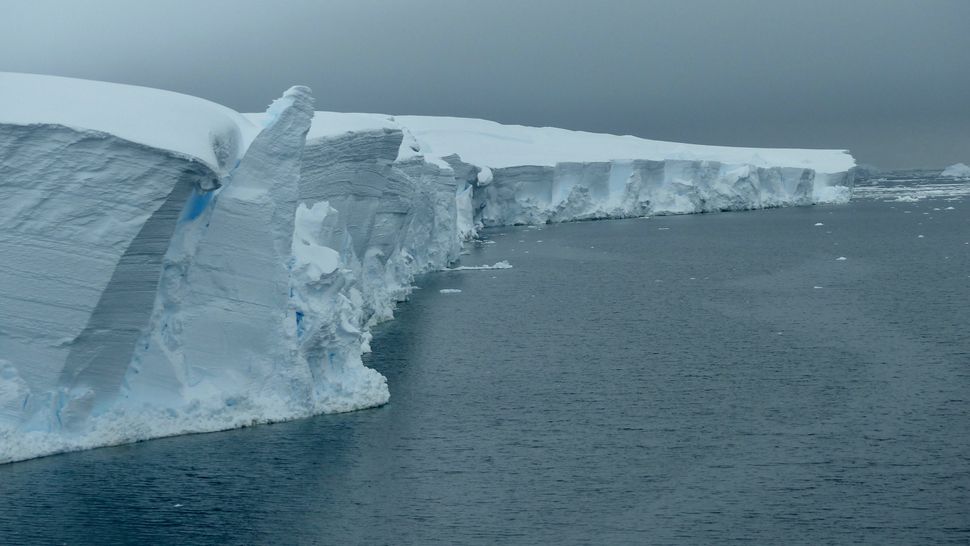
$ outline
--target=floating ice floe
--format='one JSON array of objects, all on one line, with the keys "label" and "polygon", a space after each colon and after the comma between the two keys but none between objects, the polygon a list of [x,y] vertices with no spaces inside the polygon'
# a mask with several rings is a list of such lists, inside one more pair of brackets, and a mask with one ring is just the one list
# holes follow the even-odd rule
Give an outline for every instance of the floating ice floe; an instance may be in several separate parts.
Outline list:
[{"label": "floating ice floe", "polygon": [[492,265],[472,266],[461,266],[443,269],[446,271],[453,271],[476,270],[486,270],[509,269],[513,267],[507,260],[503,260]]}]

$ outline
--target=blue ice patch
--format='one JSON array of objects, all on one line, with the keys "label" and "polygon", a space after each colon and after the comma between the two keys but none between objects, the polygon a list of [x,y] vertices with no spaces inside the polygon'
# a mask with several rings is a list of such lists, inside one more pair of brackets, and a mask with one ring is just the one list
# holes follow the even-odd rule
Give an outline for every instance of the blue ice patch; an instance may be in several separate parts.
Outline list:
[{"label": "blue ice patch", "polygon": [[213,191],[199,193],[199,190],[194,188],[190,197],[186,205],[185,211],[183,215],[183,221],[190,221],[199,217],[206,209],[211,201],[213,196]]}]

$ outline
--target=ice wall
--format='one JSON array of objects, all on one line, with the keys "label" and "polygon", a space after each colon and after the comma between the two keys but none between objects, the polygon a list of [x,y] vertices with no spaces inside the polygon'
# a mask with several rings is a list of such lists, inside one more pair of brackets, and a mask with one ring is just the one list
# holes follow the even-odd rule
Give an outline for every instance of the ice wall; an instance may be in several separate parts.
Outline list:
[{"label": "ice wall", "polygon": [[[297,264],[293,287],[299,320],[297,334],[300,350],[314,374],[319,411],[344,411],[386,403],[389,396],[384,378],[361,363],[361,353],[368,349],[370,326],[392,317],[393,305],[409,294],[413,275],[446,266],[458,257],[460,240],[456,227],[456,185],[452,171],[415,159],[395,161],[404,136],[401,130],[381,127],[341,133],[312,137],[304,151],[294,245]],[[322,258],[314,263],[313,254]]]},{"label": "ice wall", "polygon": [[[844,174],[833,184],[828,175],[818,175],[810,169],[775,167],[765,168],[746,165],[731,165],[710,161],[672,160],[660,161],[634,160],[590,163],[559,163],[554,166],[520,166],[491,169],[491,182],[475,190],[476,221],[485,226],[555,222],[591,219],[635,217],[656,214],[677,214],[754,209],[828,202],[841,202],[848,198],[849,175]],[[840,186],[838,190],[829,193],[829,184]]]},{"label": "ice wall", "polygon": [[[184,433],[210,431],[384,404],[389,397],[385,378],[361,363],[374,324],[392,317],[395,302],[407,297],[416,274],[448,267],[459,258],[461,243],[483,226],[744,209],[847,200],[853,175],[841,151],[758,150],[704,147],[469,120],[314,112],[308,88],[292,87],[264,113],[243,116],[218,105],[162,91],[64,79],[0,74],[0,97],[24,106],[13,111],[0,107],[0,399],[0,463],[54,453]],[[79,112],[62,106],[70,96]]]},{"label": "ice wall", "polygon": [[[48,124],[0,125],[0,193],[3,204],[0,221],[0,366],[6,370],[0,383],[19,385],[18,389],[0,388],[0,427],[22,424],[31,429],[49,430],[118,389],[136,340],[147,322],[161,271],[160,262],[175,229],[176,219],[189,192],[207,192],[219,185],[220,176],[204,164],[166,151],[135,144],[109,134]],[[0,442],[0,461],[4,450],[11,446]]]},{"label": "ice wall", "polygon": [[640,216],[650,214],[676,214],[843,202],[849,200],[853,179],[854,160],[845,150],[762,149],[698,145],[649,140],[635,137],[587,133],[547,127],[504,126],[487,120],[418,116],[397,116],[392,119],[411,135],[417,149],[400,148],[401,157],[417,154],[451,165],[458,177],[473,187],[472,205],[475,224],[489,226]]},{"label": "ice wall", "polygon": [[259,420],[285,417],[288,403],[305,407],[307,374],[294,353],[295,313],[290,297],[290,258],[303,144],[312,116],[312,101],[308,88],[294,87],[271,106],[264,130],[256,137],[224,188],[210,199],[196,195],[183,214],[177,239],[165,256],[162,282],[156,295],[149,332],[139,344],[122,393],[129,412],[137,414],[141,408],[162,407],[181,411],[210,406],[208,412],[239,407],[231,411]]},{"label": "ice wall", "polygon": [[[11,205],[1,215],[3,262],[0,273],[0,462],[179,433],[215,430],[312,414],[310,374],[296,351],[296,313],[291,296],[292,238],[305,138],[314,112],[307,88],[293,88],[270,107],[263,127],[238,157],[155,148],[92,130],[42,124],[0,124],[0,190]],[[235,166],[217,170],[204,157],[219,157]],[[222,129],[214,125],[207,139]]]}]

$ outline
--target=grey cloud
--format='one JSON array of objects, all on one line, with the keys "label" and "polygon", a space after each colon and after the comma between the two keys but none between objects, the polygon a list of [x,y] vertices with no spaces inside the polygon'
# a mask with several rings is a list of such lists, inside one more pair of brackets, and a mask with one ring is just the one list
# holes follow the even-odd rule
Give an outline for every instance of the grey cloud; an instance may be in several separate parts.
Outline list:
[{"label": "grey cloud", "polygon": [[484,117],[508,123],[556,126],[710,144],[849,148],[860,161],[887,167],[940,166],[970,159],[970,3],[963,0],[877,0],[789,2],[774,0],[581,1],[311,0],[268,1],[234,0],[135,2],[119,0],[0,0],[0,70],[47,73],[160,87],[204,97],[244,111],[260,110],[290,84],[306,84],[314,89],[319,109]]}]

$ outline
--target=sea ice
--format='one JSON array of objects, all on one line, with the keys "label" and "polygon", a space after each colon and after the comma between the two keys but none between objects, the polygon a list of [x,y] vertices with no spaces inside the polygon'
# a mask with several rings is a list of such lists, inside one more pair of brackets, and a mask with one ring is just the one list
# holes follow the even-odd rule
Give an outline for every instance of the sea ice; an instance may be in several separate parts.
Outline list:
[{"label": "sea ice", "polygon": [[462,266],[447,268],[443,269],[446,271],[479,270],[509,269],[513,267],[508,261],[504,260],[491,265],[473,266]]}]

